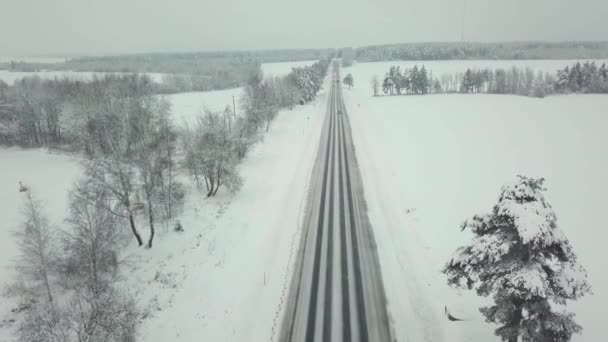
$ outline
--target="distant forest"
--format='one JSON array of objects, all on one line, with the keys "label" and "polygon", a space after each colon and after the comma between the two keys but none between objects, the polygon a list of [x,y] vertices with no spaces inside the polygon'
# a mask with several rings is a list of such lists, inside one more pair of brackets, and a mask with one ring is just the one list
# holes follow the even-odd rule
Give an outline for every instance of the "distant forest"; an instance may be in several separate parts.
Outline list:
[{"label": "distant forest", "polygon": [[450,43],[412,43],[369,46],[357,48],[355,52],[355,59],[360,62],[400,60],[442,60],[491,59],[506,60],[533,59],[583,59],[608,58],[608,42],[516,42],[494,43],[452,42]]},{"label": "distant forest", "polygon": [[0,70],[32,72],[41,70],[136,73],[164,73],[162,85],[155,92],[164,94],[191,91],[204,91],[231,88],[246,85],[249,75],[257,71],[261,63],[283,62],[324,59],[333,56],[342,58],[343,66],[347,66],[354,60],[361,62],[395,60],[412,60],[501,59],[507,60],[528,59],[583,59],[608,58],[608,42],[520,42],[498,43],[411,43],[360,47],[355,49],[348,47],[340,49],[296,49],[244,51],[170,53],[157,53],[73,58],[61,63],[31,63],[19,61],[0,63]]},{"label": "distant forest", "polygon": [[114,72],[129,73],[161,73],[168,74],[164,82],[172,89],[166,89],[165,93],[184,91],[201,91],[236,87],[245,85],[249,76],[259,68],[260,63],[283,62],[323,59],[335,53],[333,49],[303,49],[299,50],[283,50],[211,52],[175,53],[159,53],[90,57],[80,57],[67,60],[63,63],[30,63],[18,61],[12,61],[8,63],[0,63],[0,69],[15,71],[33,72],[43,70],[64,71]]}]

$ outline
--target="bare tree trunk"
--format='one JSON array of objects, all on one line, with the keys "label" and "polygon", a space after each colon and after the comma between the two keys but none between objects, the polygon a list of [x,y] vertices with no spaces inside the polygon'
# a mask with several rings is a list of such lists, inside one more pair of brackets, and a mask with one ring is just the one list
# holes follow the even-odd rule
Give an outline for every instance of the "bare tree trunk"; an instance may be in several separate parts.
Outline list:
[{"label": "bare tree trunk", "polygon": [[193,174],[194,174],[198,189],[199,187],[200,189],[200,182],[198,172],[197,173],[196,168],[193,168]]},{"label": "bare tree trunk", "polygon": [[211,183],[211,186],[206,196],[207,198],[213,196],[214,192],[214,188],[215,184],[213,183]]},{"label": "bare tree trunk", "polygon": [[53,298],[52,295],[48,278],[48,275],[46,269],[46,265],[45,268],[42,272],[43,277],[45,286],[49,300],[49,302],[53,302]]},{"label": "bare tree trunk", "polygon": [[97,266],[97,259],[95,255],[95,253],[90,253],[92,254],[91,261],[91,271],[93,280],[95,285],[99,284],[98,283],[98,278],[97,273],[98,275]]},{"label": "bare tree trunk", "polygon": [[129,218],[130,226],[139,246],[143,246],[143,242],[141,236],[139,235],[135,226],[134,219],[132,214],[129,210]]},{"label": "bare tree trunk", "polygon": [[213,183],[213,179],[208,177],[205,175],[204,177],[207,191],[210,191],[212,189]]},{"label": "bare tree trunk", "polygon": [[221,183],[221,169],[222,168],[218,167],[217,172],[216,186],[214,191],[213,192],[213,196],[215,196],[216,195]]},{"label": "bare tree trunk", "polygon": [[37,124],[33,123],[33,128],[32,126],[33,130],[35,143],[37,145],[39,145],[39,141],[37,131],[36,125]]},{"label": "bare tree trunk", "polygon": [[173,167],[173,162],[171,153],[170,148],[170,146],[167,146],[168,152],[169,163],[168,175],[169,179],[168,180],[168,214],[169,218],[173,218],[172,211],[173,211],[172,204],[172,195]]},{"label": "bare tree trunk", "polygon": [[149,198],[148,201],[148,213],[150,229],[150,235],[148,241],[147,247],[152,249],[152,244],[155,233],[154,224],[153,212],[151,200]]}]

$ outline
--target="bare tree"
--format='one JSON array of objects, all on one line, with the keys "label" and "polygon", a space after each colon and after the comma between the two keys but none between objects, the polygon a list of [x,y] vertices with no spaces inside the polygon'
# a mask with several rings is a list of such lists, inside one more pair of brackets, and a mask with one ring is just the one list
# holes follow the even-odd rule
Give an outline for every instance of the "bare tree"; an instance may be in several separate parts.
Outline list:
[{"label": "bare tree", "polygon": [[48,218],[42,213],[43,207],[41,202],[35,199],[30,190],[26,193],[26,197],[23,212],[25,219],[20,230],[14,232],[20,251],[20,255],[17,266],[18,270],[30,279],[42,283],[49,301],[52,302],[53,298],[49,280],[49,275],[53,258],[52,252],[53,250],[51,233]]},{"label": "bare tree", "polygon": [[110,287],[92,289],[88,288],[80,289],[76,289],[72,298],[68,304],[65,315],[68,327],[77,342],[123,342],[134,341],[135,330],[138,319],[138,313],[134,301],[130,299],[125,295]]},{"label": "bare tree", "polygon": [[380,83],[379,79],[377,75],[374,75],[371,80],[371,85],[373,92],[374,96],[378,96],[379,92]]},{"label": "bare tree", "polygon": [[224,115],[215,112],[207,111],[204,116],[200,117],[195,131],[189,139],[186,159],[194,177],[202,176],[207,190],[207,197],[215,196],[222,185],[225,185],[230,191],[236,191],[241,185],[241,179],[237,171],[237,165],[239,160],[237,148],[238,142],[238,136],[232,134],[228,127],[228,122]]},{"label": "bare tree", "polygon": [[70,212],[68,220],[69,228],[64,235],[64,248],[67,253],[68,265],[90,284],[98,284],[101,280],[101,274],[112,274],[116,272],[118,266],[117,257],[117,251],[120,244],[120,234],[116,216],[112,215],[107,209],[110,205],[107,190],[92,186],[85,179],[75,184],[74,188],[70,194]]},{"label": "bare tree", "polygon": [[116,153],[113,153],[111,157],[101,157],[89,162],[86,167],[86,171],[87,175],[91,181],[96,183],[96,186],[105,188],[113,200],[106,209],[115,216],[128,219],[131,230],[139,246],[143,246],[143,241],[136,227],[134,217],[134,212],[136,208],[133,205],[133,198],[135,191],[134,179],[135,175],[132,166],[128,163]]},{"label": "bare tree", "polygon": [[[132,112],[132,122],[136,123],[136,127],[133,127],[129,138],[132,142],[132,157],[133,165],[136,171],[139,188],[145,197],[150,234],[147,245],[151,249],[155,231],[155,209],[163,206],[171,212],[167,205],[172,203],[174,187],[172,168],[173,164],[171,157],[175,139],[168,123],[169,103],[163,99],[159,100],[153,97],[143,97],[138,100],[137,109]],[[232,116],[230,111],[228,117]]]},{"label": "bare tree", "polygon": [[31,307],[25,312],[25,316],[17,331],[19,341],[28,342],[71,342],[69,328],[65,319],[65,313],[50,303],[39,303],[37,306]]},{"label": "bare tree", "polygon": [[352,74],[349,73],[344,77],[343,82],[344,84],[349,86],[349,90],[353,85],[354,87],[354,79],[352,75]]},{"label": "bare tree", "polygon": [[18,331],[19,335],[19,341],[28,342],[131,342],[135,340],[135,333],[139,314],[134,301],[124,294],[107,285],[93,286],[76,287],[66,299],[65,305],[54,307],[48,303],[35,306],[28,310]]},{"label": "bare tree", "polygon": [[160,167],[155,170],[156,176],[160,182],[160,193],[162,205],[164,206],[166,218],[173,218],[176,207],[180,207],[183,200],[183,190],[181,184],[175,180],[175,175],[174,170],[175,164],[174,157],[177,139],[177,133],[169,117],[170,113],[169,102],[165,101],[161,105],[165,107],[160,111],[159,123],[160,127],[159,148],[156,149],[157,157],[161,162]]}]

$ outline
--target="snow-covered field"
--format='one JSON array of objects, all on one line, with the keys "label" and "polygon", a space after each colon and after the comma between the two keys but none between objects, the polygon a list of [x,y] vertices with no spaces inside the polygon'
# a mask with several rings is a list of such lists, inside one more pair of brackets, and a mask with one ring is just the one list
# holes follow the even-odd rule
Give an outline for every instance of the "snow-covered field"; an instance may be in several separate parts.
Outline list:
[{"label": "snow-covered field", "polygon": [[[25,195],[19,192],[19,180],[30,188],[36,198],[42,201],[45,205],[45,211],[53,227],[58,227],[63,224],[67,208],[67,190],[80,172],[79,164],[75,158],[63,154],[49,153],[42,149],[30,150],[24,150],[17,148],[0,148],[0,218],[0,280],[0,293],[4,291],[5,286],[14,280],[14,262],[19,253],[18,248],[11,233],[18,229],[22,221],[21,210]],[[2,328],[4,318],[12,307],[9,300],[1,295],[0,300],[0,341],[9,341],[9,331]]]},{"label": "snow-covered field", "polygon": [[233,109],[233,96],[237,114],[242,113],[242,108],[240,99],[243,94],[243,87],[235,88],[222,90],[202,92],[191,92],[166,95],[172,106],[173,120],[179,125],[186,123],[191,125],[195,123],[197,119],[206,109],[214,111],[223,111],[227,106]]},{"label": "snow-covered field", "polygon": [[[547,178],[548,199],[557,213],[560,226],[569,237],[582,265],[586,267],[595,293],[570,306],[584,330],[574,341],[600,341],[604,335],[602,310],[608,303],[608,278],[603,265],[603,242],[608,234],[602,229],[603,203],[608,195],[607,167],[608,125],[608,96],[594,95],[553,96],[543,99],[512,96],[474,95],[447,95],[372,97],[368,79],[374,74],[382,75],[391,63],[362,63],[341,71],[353,73],[356,88],[343,91],[351,119],[358,160],[364,180],[366,198],[379,249],[390,312],[399,341],[495,341],[493,325],[485,323],[476,308],[484,302],[473,293],[449,288],[440,270],[453,251],[471,237],[458,228],[465,218],[489,211],[497,199],[500,187],[518,173]],[[124,256],[124,286],[135,292],[146,317],[140,330],[140,341],[190,341],[196,339],[219,341],[269,341],[280,321],[281,304],[287,293],[292,251],[297,245],[301,208],[304,202],[325,108],[326,95],[322,93],[316,103],[281,112],[262,141],[251,151],[241,168],[245,184],[236,197],[220,192],[217,198],[206,200],[193,189],[189,192],[181,220],[185,233],[173,233],[171,225],[160,228],[154,249],[128,249]],[[9,267],[17,252],[10,231],[18,227],[23,194],[17,191],[19,179],[30,186],[46,204],[52,223],[62,225],[67,205],[67,190],[80,173],[77,158],[43,151],[0,148],[0,282],[1,286],[13,279]],[[242,88],[213,92],[170,95],[175,122],[192,122],[204,108],[222,110]],[[444,306],[469,321],[454,323],[443,317]],[[0,341],[8,341],[7,330],[0,326]],[[0,315],[11,309],[2,297]]]},{"label": "snow-covered field", "polygon": [[[361,64],[341,70],[343,74],[352,72],[356,88],[344,91],[352,123],[357,155],[362,171],[370,215],[378,243],[390,310],[399,340],[426,341],[494,341],[493,325],[485,323],[476,308],[484,302],[472,292],[449,289],[440,270],[454,250],[472,237],[460,231],[460,224],[471,215],[489,212],[498,199],[500,187],[519,174],[546,178],[547,195],[558,216],[558,223],[570,240],[581,264],[587,269],[594,294],[570,305],[584,329],[583,335],[575,335],[574,341],[600,341],[604,335],[602,312],[608,301],[608,278],[604,263],[604,241],[608,236],[604,228],[604,201],[608,194],[608,181],[605,176],[608,165],[608,135],[604,132],[608,127],[608,96],[596,95],[553,96],[542,99],[512,96],[476,95],[440,95],[385,97],[371,97],[367,77],[372,72],[382,75],[387,64],[372,63],[377,66]],[[464,322],[450,322],[443,315],[445,305],[456,315],[470,319]],[[551,67],[561,64],[547,61]]]},{"label": "snow-covered field", "polygon": [[[369,84],[373,76],[383,77],[388,71],[391,66],[399,66],[402,70],[416,66],[420,68],[423,64],[428,72],[432,72],[434,77],[439,78],[445,74],[451,74],[464,73],[468,68],[475,69],[482,69],[487,68],[491,70],[495,70],[500,68],[509,69],[515,66],[521,69],[530,68],[536,72],[540,71],[544,73],[548,73],[555,74],[556,71],[565,67],[570,66],[578,61],[583,62],[588,60],[446,60],[444,61],[391,61],[360,63],[355,63],[353,67],[343,69],[343,75],[347,74],[351,68],[358,74],[355,77],[355,85],[366,88],[371,92]],[[604,63],[608,64],[608,60],[604,60],[598,59],[594,60],[590,59],[589,61],[595,61],[598,66]]]},{"label": "snow-covered field", "polygon": [[307,61],[284,62],[270,63],[262,63],[262,70],[265,78],[273,77],[277,77],[284,76],[290,73],[293,67],[301,67],[308,66],[313,64],[318,60],[311,60]]},{"label": "snow-covered field", "polygon": [[[200,92],[191,92],[168,95],[166,96],[170,101],[172,105],[173,117],[174,121],[179,125],[185,122],[189,124],[193,124],[201,113],[206,109],[217,111],[223,111],[228,105],[232,110],[233,104],[236,106],[237,115],[243,111],[240,99],[243,94],[243,87],[234,88],[214,91]],[[290,72],[292,67],[297,67],[311,65],[317,61],[301,61],[297,62],[263,63],[262,68],[265,77],[284,76]]]}]

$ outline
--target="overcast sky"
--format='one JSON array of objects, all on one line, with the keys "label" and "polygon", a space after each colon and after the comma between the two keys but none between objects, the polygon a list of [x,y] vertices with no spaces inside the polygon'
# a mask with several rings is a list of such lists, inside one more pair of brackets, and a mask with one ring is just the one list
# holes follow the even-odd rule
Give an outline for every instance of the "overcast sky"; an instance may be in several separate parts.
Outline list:
[{"label": "overcast sky", "polygon": [[461,37],[461,14],[465,13],[465,39],[471,41],[555,40],[608,40],[608,0],[468,0],[464,11],[463,0],[204,0],[0,0],[0,56],[21,56],[35,54],[82,54],[241,49],[293,48],[357,46],[386,43],[432,41],[459,41]]}]

